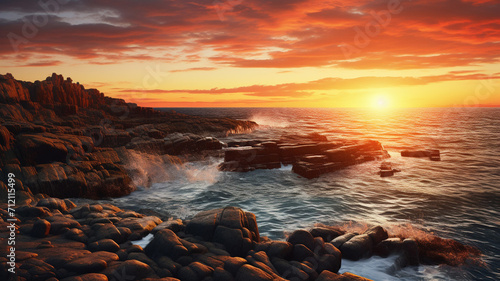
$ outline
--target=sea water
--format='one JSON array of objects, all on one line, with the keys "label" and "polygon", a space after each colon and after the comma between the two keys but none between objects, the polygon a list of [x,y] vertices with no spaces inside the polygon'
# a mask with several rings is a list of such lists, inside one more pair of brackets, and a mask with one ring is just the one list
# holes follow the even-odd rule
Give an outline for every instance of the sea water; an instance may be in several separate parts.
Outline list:
[{"label": "sea water", "polygon": [[[377,257],[355,262],[344,260],[340,272],[348,271],[375,280],[500,280],[500,108],[443,108],[421,109],[316,109],[276,108],[232,108],[174,109],[181,113],[211,117],[227,117],[256,121],[261,126],[252,133],[220,137],[222,141],[241,139],[278,139],[281,135],[294,134],[320,133],[331,139],[374,139],[380,141],[390,153],[392,166],[402,171],[392,177],[382,178],[377,174],[380,162],[374,161],[354,166],[310,180],[295,175],[289,166],[271,170],[258,170],[246,173],[219,172],[216,167],[223,159],[214,158],[201,162],[187,163],[175,169],[144,164],[144,169],[166,169],[169,176],[163,177],[149,188],[144,188],[125,197],[112,200],[119,206],[134,209],[146,208],[168,213],[174,217],[186,219],[200,211],[232,205],[256,214],[261,235],[274,239],[285,239],[287,233],[297,229],[311,227],[318,223],[330,225],[356,225],[379,224],[390,230],[405,228],[415,231],[415,235],[430,233],[476,247],[481,250],[484,265],[456,266],[423,266],[400,269],[394,267],[395,256],[384,259]],[[399,151],[407,149],[440,149],[442,161],[431,161],[426,158],[402,158]]]}]

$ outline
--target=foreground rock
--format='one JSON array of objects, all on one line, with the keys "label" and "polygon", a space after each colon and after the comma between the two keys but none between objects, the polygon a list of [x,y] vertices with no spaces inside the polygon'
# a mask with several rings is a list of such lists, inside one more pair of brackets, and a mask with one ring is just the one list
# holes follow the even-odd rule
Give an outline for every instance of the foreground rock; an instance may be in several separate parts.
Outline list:
[{"label": "foreground rock", "polygon": [[[255,215],[234,207],[229,207],[201,212],[189,221],[171,220],[164,222],[159,218],[121,209],[109,204],[84,204],[76,206],[72,201],[53,198],[40,198],[31,205],[17,206],[16,255],[15,276],[8,272],[6,246],[0,249],[2,266],[0,272],[0,280],[200,280],[368,280],[350,273],[338,274],[343,259],[355,260],[369,257],[374,254],[384,257],[391,255],[399,255],[392,269],[421,264],[437,264],[460,265],[480,255],[477,250],[454,241],[437,238],[419,240],[409,237],[391,237],[381,226],[374,226],[361,233],[347,233],[338,227],[318,226],[308,230],[297,230],[290,234],[286,241],[273,241],[260,236]],[[9,234],[6,221],[8,213],[1,211],[0,243],[6,243]],[[154,238],[145,249],[131,243],[131,239],[138,239],[154,230]]]}]

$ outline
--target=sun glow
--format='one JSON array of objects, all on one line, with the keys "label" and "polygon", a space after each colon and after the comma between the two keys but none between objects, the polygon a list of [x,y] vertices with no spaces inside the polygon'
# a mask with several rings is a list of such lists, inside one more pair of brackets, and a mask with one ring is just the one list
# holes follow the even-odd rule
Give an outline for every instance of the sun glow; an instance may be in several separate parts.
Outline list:
[{"label": "sun glow", "polygon": [[390,106],[390,102],[388,98],[385,96],[379,95],[381,96],[376,96],[373,101],[372,106],[373,107],[377,109],[382,109],[386,108]]}]

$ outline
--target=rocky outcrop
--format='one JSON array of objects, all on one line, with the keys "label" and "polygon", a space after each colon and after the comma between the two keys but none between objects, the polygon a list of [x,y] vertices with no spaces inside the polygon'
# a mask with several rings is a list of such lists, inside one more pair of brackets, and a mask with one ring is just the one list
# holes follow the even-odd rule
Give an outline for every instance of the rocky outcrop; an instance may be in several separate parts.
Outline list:
[{"label": "rocky outcrop", "polygon": [[[123,196],[136,189],[117,152],[125,148],[151,154],[170,155],[196,154],[221,149],[223,144],[215,138],[205,136],[206,133],[224,135],[230,132],[250,130],[257,125],[253,122],[232,120],[225,118],[205,118],[170,112],[164,112],[138,106],[120,99],[107,97],[96,89],[86,89],[78,83],[74,83],[70,78],[64,79],[61,75],[53,74],[42,81],[26,82],[15,80],[11,74],[0,75],[0,181],[5,182],[5,167],[13,164],[18,187],[29,193],[44,193],[52,196],[97,198]],[[0,190],[3,194],[7,190],[1,185]],[[18,194],[20,200],[23,194]]]},{"label": "rocky outcrop", "polygon": [[315,134],[313,138],[306,136],[299,137],[295,136],[282,138],[276,141],[244,141],[228,143],[229,148],[224,151],[225,155],[224,162],[219,166],[219,170],[226,171],[245,172],[257,169],[269,169],[280,168],[282,164],[293,164],[292,171],[306,178],[314,178],[324,174],[345,168],[349,166],[369,161],[384,159],[389,157],[389,155],[380,142],[371,140],[363,141],[328,141],[326,137]]}]

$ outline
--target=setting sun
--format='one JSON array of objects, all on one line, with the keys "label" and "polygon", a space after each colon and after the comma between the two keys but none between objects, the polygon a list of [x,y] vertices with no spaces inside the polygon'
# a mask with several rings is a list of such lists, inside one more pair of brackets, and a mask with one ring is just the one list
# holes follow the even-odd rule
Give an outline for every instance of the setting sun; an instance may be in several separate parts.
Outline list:
[{"label": "setting sun", "polygon": [[372,107],[379,109],[383,109],[389,107],[389,99],[385,96],[379,96],[375,97]]}]

